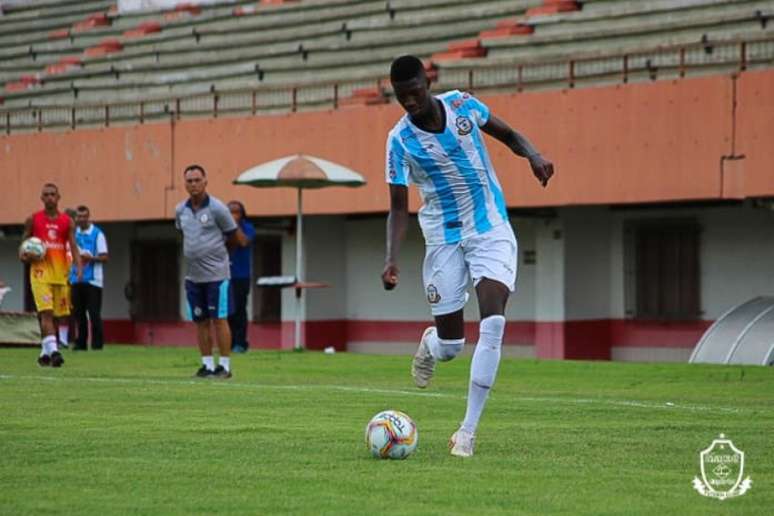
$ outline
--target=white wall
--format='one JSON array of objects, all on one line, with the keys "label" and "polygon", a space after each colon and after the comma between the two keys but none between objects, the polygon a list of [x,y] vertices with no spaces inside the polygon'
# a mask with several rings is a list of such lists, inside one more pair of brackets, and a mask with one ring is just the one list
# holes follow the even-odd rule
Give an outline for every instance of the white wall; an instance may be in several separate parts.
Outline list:
[{"label": "white wall", "polygon": [[680,207],[644,210],[627,210],[611,211],[611,231],[610,298],[611,304],[610,317],[619,318],[624,317],[624,265],[623,232],[626,221],[673,218],[695,218],[702,229],[700,237],[700,277],[702,320],[714,320],[727,310],[738,304],[757,296],[774,294],[774,211],[754,207],[750,201],[743,204],[717,207]]},{"label": "white wall", "polygon": [[[519,274],[517,292],[510,301],[507,316],[509,320],[550,321],[624,317],[624,258],[623,230],[625,222],[654,218],[696,217],[702,227],[700,257],[703,319],[713,320],[729,308],[757,295],[774,294],[774,212],[747,204],[722,207],[708,207],[612,210],[600,207],[578,207],[561,209],[556,219],[521,218],[511,221],[519,239]],[[400,256],[401,284],[395,291],[387,292],[382,289],[380,277],[383,266],[386,216],[350,219],[340,216],[319,216],[305,218],[305,234],[307,279],[329,282],[334,288],[308,291],[309,320],[340,319],[425,321],[431,319],[420,276],[424,245],[415,217],[411,219],[409,232]],[[110,260],[105,266],[104,317],[108,319],[125,319],[129,317],[129,304],[122,293],[130,275],[130,244],[135,239],[179,239],[171,221],[156,224],[100,223],[108,240]],[[23,268],[17,258],[18,238],[0,237],[0,278],[14,289],[3,302],[3,310],[16,311],[23,309]],[[294,274],[295,237],[289,234],[283,237],[283,274]],[[292,289],[283,290],[283,320],[292,320],[296,311]],[[474,296],[465,311],[467,321],[479,318]],[[536,250],[536,265],[525,265],[523,259],[525,250]],[[185,312],[183,284],[184,266],[180,263],[181,315]]]},{"label": "white wall", "polygon": [[[365,320],[427,321],[432,317],[423,286],[421,269],[424,257],[424,241],[415,216],[411,217],[407,234],[399,256],[400,278],[399,286],[393,291],[384,291],[381,282],[381,275],[384,265],[386,229],[386,216],[376,216],[372,218],[361,218],[347,221],[347,234],[346,249],[347,263],[346,278],[347,318]],[[506,315],[509,320],[532,320],[535,312],[535,289],[536,265],[523,265],[523,251],[535,249],[535,227],[537,223],[534,219],[514,219],[512,223],[519,241],[519,269],[517,291],[510,301]],[[471,285],[469,291],[471,298],[464,310],[466,320],[477,320],[479,316],[475,293]]]},{"label": "white wall", "polygon": [[349,237],[347,241],[347,252],[349,263],[347,274],[347,317],[351,319],[368,320],[391,320],[424,321],[430,318],[430,310],[426,300],[422,282],[421,267],[424,254],[424,243],[415,217],[411,217],[407,234],[399,256],[400,282],[397,288],[391,291],[384,291],[381,281],[385,255],[386,215],[372,218],[351,220],[347,223]]},{"label": "white wall", "polygon": [[565,320],[565,291],[564,287],[565,247],[564,221],[558,218],[553,219],[546,219],[538,223],[536,229],[536,253],[535,308],[535,321],[561,321]]},{"label": "white wall", "polygon": [[729,308],[759,295],[774,295],[774,211],[754,208],[749,205],[742,208],[719,208],[706,211],[700,219],[704,230],[701,236],[701,277],[702,289],[701,298],[704,319],[714,320]]},{"label": "white wall", "polygon": [[[525,251],[537,251],[537,227],[543,224],[543,219],[527,218],[511,218],[511,224],[518,241],[518,270],[516,290],[510,297],[506,311],[507,320],[530,321],[535,319],[537,296],[537,272],[539,265],[540,257],[538,252],[535,264],[524,264]],[[477,305],[473,304],[473,319],[478,319]]]},{"label": "white wall", "polygon": [[563,234],[565,259],[564,268],[565,316],[566,320],[584,320],[606,318],[611,314],[610,293],[611,242],[614,238],[610,231],[611,221],[609,210],[603,207],[576,207],[559,210],[564,224]]},{"label": "white wall", "polygon": [[0,310],[18,312],[23,311],[24,281],[24,267],[18,258],[18,248],[21,243],[21,239],[16,237],[0,237],[0,279],[13,290],[6,295],[0,308]]},{"label": "white wall", "polygon": [[104,319],[129,319],[129,304],[124,295],[124,288],[130,278],[130,243],[133,237],[133,231],[134,225],[130,223],[109,223],[103,224],[96,220],[96,222],[103,230],[107,241],[109,260],[103,267],[104,275],[103,302],[103,310],[102,314]]},{"label": "white wall", "polygon": [[[307,217],[304,222],[304,259],[306,271],[305,280],[326,283],[331,287],[308,289],[304,292],[307,320],[330,320],[345,319],[347,315],[347,282],[346,278],[348,269],[347,244],[348,239],[346,218],[342,216],[319,216],[317,217]],[[293,317],[292,311],[288,316]]]}]

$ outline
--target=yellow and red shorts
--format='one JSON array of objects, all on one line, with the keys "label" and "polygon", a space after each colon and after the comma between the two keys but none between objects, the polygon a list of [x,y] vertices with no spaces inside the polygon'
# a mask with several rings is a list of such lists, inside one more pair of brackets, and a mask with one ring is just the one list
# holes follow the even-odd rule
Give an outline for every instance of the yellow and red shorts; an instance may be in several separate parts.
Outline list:
[{"label": "yellow and red shorts", "polygon": [[70,315],[70,286],[66,284],[54,284],[35,281],[31,281],[31,288],[36,306],[37,312],[48,311],[53,311],[53,317],[62,317]]}]

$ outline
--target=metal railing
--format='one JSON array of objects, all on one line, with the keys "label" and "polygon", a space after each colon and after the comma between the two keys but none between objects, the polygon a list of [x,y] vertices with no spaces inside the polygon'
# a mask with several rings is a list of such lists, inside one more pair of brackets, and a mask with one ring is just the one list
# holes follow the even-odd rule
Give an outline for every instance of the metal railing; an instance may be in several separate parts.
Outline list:
[{"label": "metal railing", "polygon": [[[681,78],[694,73],[744,71],[750,67],[774,66],[774,35],[764,38],[708,42],[640,50],[632,52],[510,64],[486,64],[465,68],[440,68],[435,88],[440,89],[458,88],[473,91],[523,91],[550,87],[569,88],[587,84],[617,83],[668,78]],[[5,133],[100,126],[107,127],[119,123],[139,123],[170,118],[215,117],[234,115],[253,115],[316,109],[338,109],[343,99],[349,98],[356,89],[377,87],[388,98],[391,94],[388,81],[381,77],[286,86],[215,91],[179,96],[124,102],[62,106],[35,106],[0,110],[0,132]]]}]

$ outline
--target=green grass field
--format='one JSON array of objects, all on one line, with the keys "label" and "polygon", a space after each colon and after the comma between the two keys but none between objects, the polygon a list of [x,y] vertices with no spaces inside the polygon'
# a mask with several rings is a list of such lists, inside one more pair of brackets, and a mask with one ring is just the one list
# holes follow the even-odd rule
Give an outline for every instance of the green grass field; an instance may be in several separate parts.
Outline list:
[{"label": "green grass field", "polygon": [[[548,514],[641,515],[771,514],[774,506],[774,368],[504,360],[478,434],[476,457],[466,460],[449,456],[446,442],[464,414],[469,358],[442,364],[430,389],[417,391],[410,380],[408,357],[254,351],[234,359],[235,378],[227,381],[191,379],[199,363],[194,349],[153,349],[114,346],[100,353],[65,354],[67,362],[61,370],[37,368],[33,349],[0,349],[0,514],[370,514]],[[744,496],[722,501],[701,497],[690,484],[699,473],[698,453],[723,431],[746,455],[745,473],[754,483]],[[373,414],[387,407],[404,411],[415,419],[420,433],[418,452],[404,462],[371,459],[363,443],[364,426]]]}]

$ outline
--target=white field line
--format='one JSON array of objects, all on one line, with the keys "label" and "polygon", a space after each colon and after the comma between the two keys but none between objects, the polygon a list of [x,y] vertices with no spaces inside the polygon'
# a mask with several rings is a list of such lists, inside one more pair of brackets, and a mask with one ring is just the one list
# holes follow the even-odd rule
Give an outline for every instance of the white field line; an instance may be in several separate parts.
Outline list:
[{"label": "white field line", "polygon": [[[465,400],[466,396],[447,393],[394,389],[388,389],[353,386],[322,384],[297,385],[291,384],[280,385],[247,383],[241,383],[230,381],[214,380],[168,380],[132,378],[86,377],[22,376],[0,374],[0,380],[11,380],[65,382],[82,382],[93,383],[147,385],[176,385],[180,386],[193,385],[201,386],[205,385],[220,388],[239,388],[261,390],[296,390],[300,391],[321,390],[373,394],[382,394],[436,398],[458,399]],[[738,413],[741,409],[728,407],[678,404],[671,402],[646,402],[627,400],[557,397],[516,396],[508,399],[519,402],[610,405],[614,406],[649,409]]]}]

